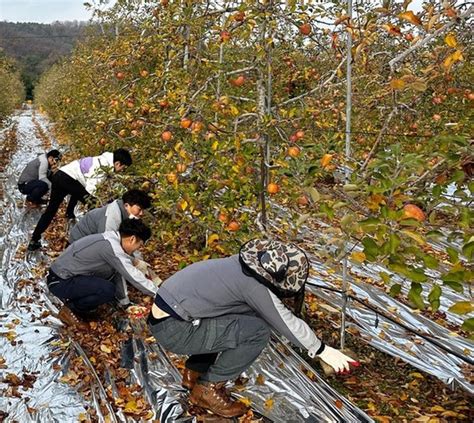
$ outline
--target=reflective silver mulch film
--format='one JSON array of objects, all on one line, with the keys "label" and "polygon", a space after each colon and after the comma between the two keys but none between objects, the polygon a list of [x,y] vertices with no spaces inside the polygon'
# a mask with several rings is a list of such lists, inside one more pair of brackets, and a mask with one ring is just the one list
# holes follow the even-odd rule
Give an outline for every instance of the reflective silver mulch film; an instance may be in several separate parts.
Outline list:
[{"label": "reflective silver mulch film", "polygon": [[[435,376],[452,387],[457,384],[470,393],[474,393],[474,384],[470,381],[473,370],[473,366],[455,355],[449,353],[430,342],[406,330],[380,315],[352,300],[347,307],[347,314],[355,323],[347,325],[356,328],[363,338],[376,348],[393,356],[401,358],[415,367]],[[362,265],[349,261],[349,276],[351,292],[356,298],[366,301],[394,319],[431,338],[470,361],[474,361],[474,343],[467,339],[461,337],[447,328],[433,321],[395,299],[378,287],[364,282],[365,278],[375,281],[380,280],[379,272],[383,271],[391,275],[392,282],[402,284],[402,291],[406,295],[410,287],[410,282],[401,278],[389,270],[375,263],[366,263]],[[334,241],[338,234],[328,234],[323,231],[318,232],[305,227],[301,229],[301,236],[305,245],[309,245],[312,252],[312,275],[309,279],[308,290],[340,310],[342,299],[340,293],[311,286],[312,283],[334,289],[340,289],[342,284],[342,273],[329,268],[318,258],[317,254],[334,248]],[[446,316],[446,321],[459,325],[467,317],[474,317],[474,312],[461,317],[448,311],[451,305],[459,301],[470,301],[469,294],[456,292],[448,288],[443,290],[440,309]],[[429,282],[423,283],[425,300],[434,282],[443,285],[438,273],[431,272]],[[275,205],[271,205],[282,215],[286,215],[287,211]],[[325,223],[319,222],[322,228],[327,227]],[[362,251],[357,246],[353,251]],[[352,244],[346,248],[351,249]]]},{"label": "reflective silver mulch film", "polygon": [[[44,150],[35,132],[32,109],[28,109],[13,117],[17,130],[18,147],[9,164],[0,176],[5,196],[0,204],[0,255],[2,266],[0,279],[0,415],[5,421],[34,422],[77,422],[82,414],[92,410],[100,421],[124,422],[132,420],[121,412],[114,413],[107,390],[111,390],[113,397],[118,393],[111,375],[97,375],[87,354],[77,342],[72,339],[65,343],[59,335],[60,323],[54,316],[59,304],[48,294],[43,275],[37,273],[37,264],[50,262],[47,251],[26,256],[24,250],[32,230],[40,215],[40,210],[25,208],[22,197],[15,186],[20,172],[27,162]],[[237,396],[248,398],[257,412],[261,413],[263,421],[288,422],[372,422],[371,418],[331,388],[282,340],[274,340],[245,376],[249,381],[238,388]],[[163,422],[193,422],[196,418],[183,416],[187,409],[187,392],[180,387],[181,377],[172,360],[156,343],[143,339],[142,321],[130,322],[133,334],[122,346],[121,366],[131,370],[130,383],[140,384],[148,401],[152,404],[156,418]],[[74,388],[58,380],[67,373],[70,360],[77,356],[81,357],[93,376],[87,387],[91,393],[91,401],[86,401]],[[48,133],[47,120],[37,115],[36,120],[44,132]],[[314,381],[307,374],[313,374]]]}]

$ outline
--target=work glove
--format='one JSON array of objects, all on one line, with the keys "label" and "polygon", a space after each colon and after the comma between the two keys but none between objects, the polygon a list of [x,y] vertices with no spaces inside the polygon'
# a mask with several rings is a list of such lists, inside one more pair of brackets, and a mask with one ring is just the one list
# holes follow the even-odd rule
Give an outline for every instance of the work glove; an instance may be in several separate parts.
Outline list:
[{"label": "work glove", "polygon": [[333,368],[336,373],[343,374],[350,372],[350,365],[357,367],[361,364],[359,362],[344,354],[340,351],[336,349],[326,345],[324,345],[322,351],[316,354],[321,360]]}]

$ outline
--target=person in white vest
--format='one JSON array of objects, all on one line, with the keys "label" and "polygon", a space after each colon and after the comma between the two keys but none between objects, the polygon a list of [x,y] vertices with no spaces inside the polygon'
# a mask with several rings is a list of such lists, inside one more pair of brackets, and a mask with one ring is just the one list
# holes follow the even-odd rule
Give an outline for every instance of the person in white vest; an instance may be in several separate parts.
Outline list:
[{"label": "person in white vest", "polygon": [[98,184],[104,180],[111,171],[116,172],[120,172],[124,170],[133,163],[130,153],[121,147],[113,152],[106,152],[99,156],[81,158],[61,167],[51,178],[52,186],[50,199],[47,207],[37,224],[28,247],[29,252],[41,248],[41,237],[43,233],[49,226],[64,199],[67,195],[71,196],[66,213],[68,219],[75,219],[74,210],[78,201],[85,204],[93,202],[93,198]]}]

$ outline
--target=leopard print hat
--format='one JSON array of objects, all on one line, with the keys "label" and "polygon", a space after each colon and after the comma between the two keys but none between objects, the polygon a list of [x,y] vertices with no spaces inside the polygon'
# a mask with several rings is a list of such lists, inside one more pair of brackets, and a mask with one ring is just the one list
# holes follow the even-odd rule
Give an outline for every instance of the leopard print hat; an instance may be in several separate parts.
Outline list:
[{"label": "leopard print hat", "polygon": [[291,296],[298,293],[303,289],[309,273],[309,262],[304,251],[293,244],[273,240],[253,239],[242,246],[240,250],[239,257],[240,262],[245,273],[254,277],[261,282],[275,288],[279,291],[287,296]]}]

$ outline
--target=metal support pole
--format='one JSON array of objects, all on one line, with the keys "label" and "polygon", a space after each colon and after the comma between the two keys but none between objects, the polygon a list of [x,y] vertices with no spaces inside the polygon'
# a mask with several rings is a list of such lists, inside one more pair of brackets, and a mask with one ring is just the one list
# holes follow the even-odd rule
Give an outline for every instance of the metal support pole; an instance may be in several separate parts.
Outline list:
[{"label": "metal support pole", "polygon": [[[347,51],[346,74],[346,119],[345,142],[345,183],[347,184],[350,177],[350,173],[348,163],[351,153],[351,120],[352,98],[352,35],[351,31],[352,19],[352,0],[348,0],[347,3],[348,26],[347,37]],[[348,259],[345,253],[343,261],[343,281],[342,285],[343,297],[343,301],[341,311],[340,345],[342,350],[345,346],[345,319],[348,297],[347,293],[348,287],[347,275],[348,269]],[[347,237],[344,246],[344,251],[347,252]]]}]

